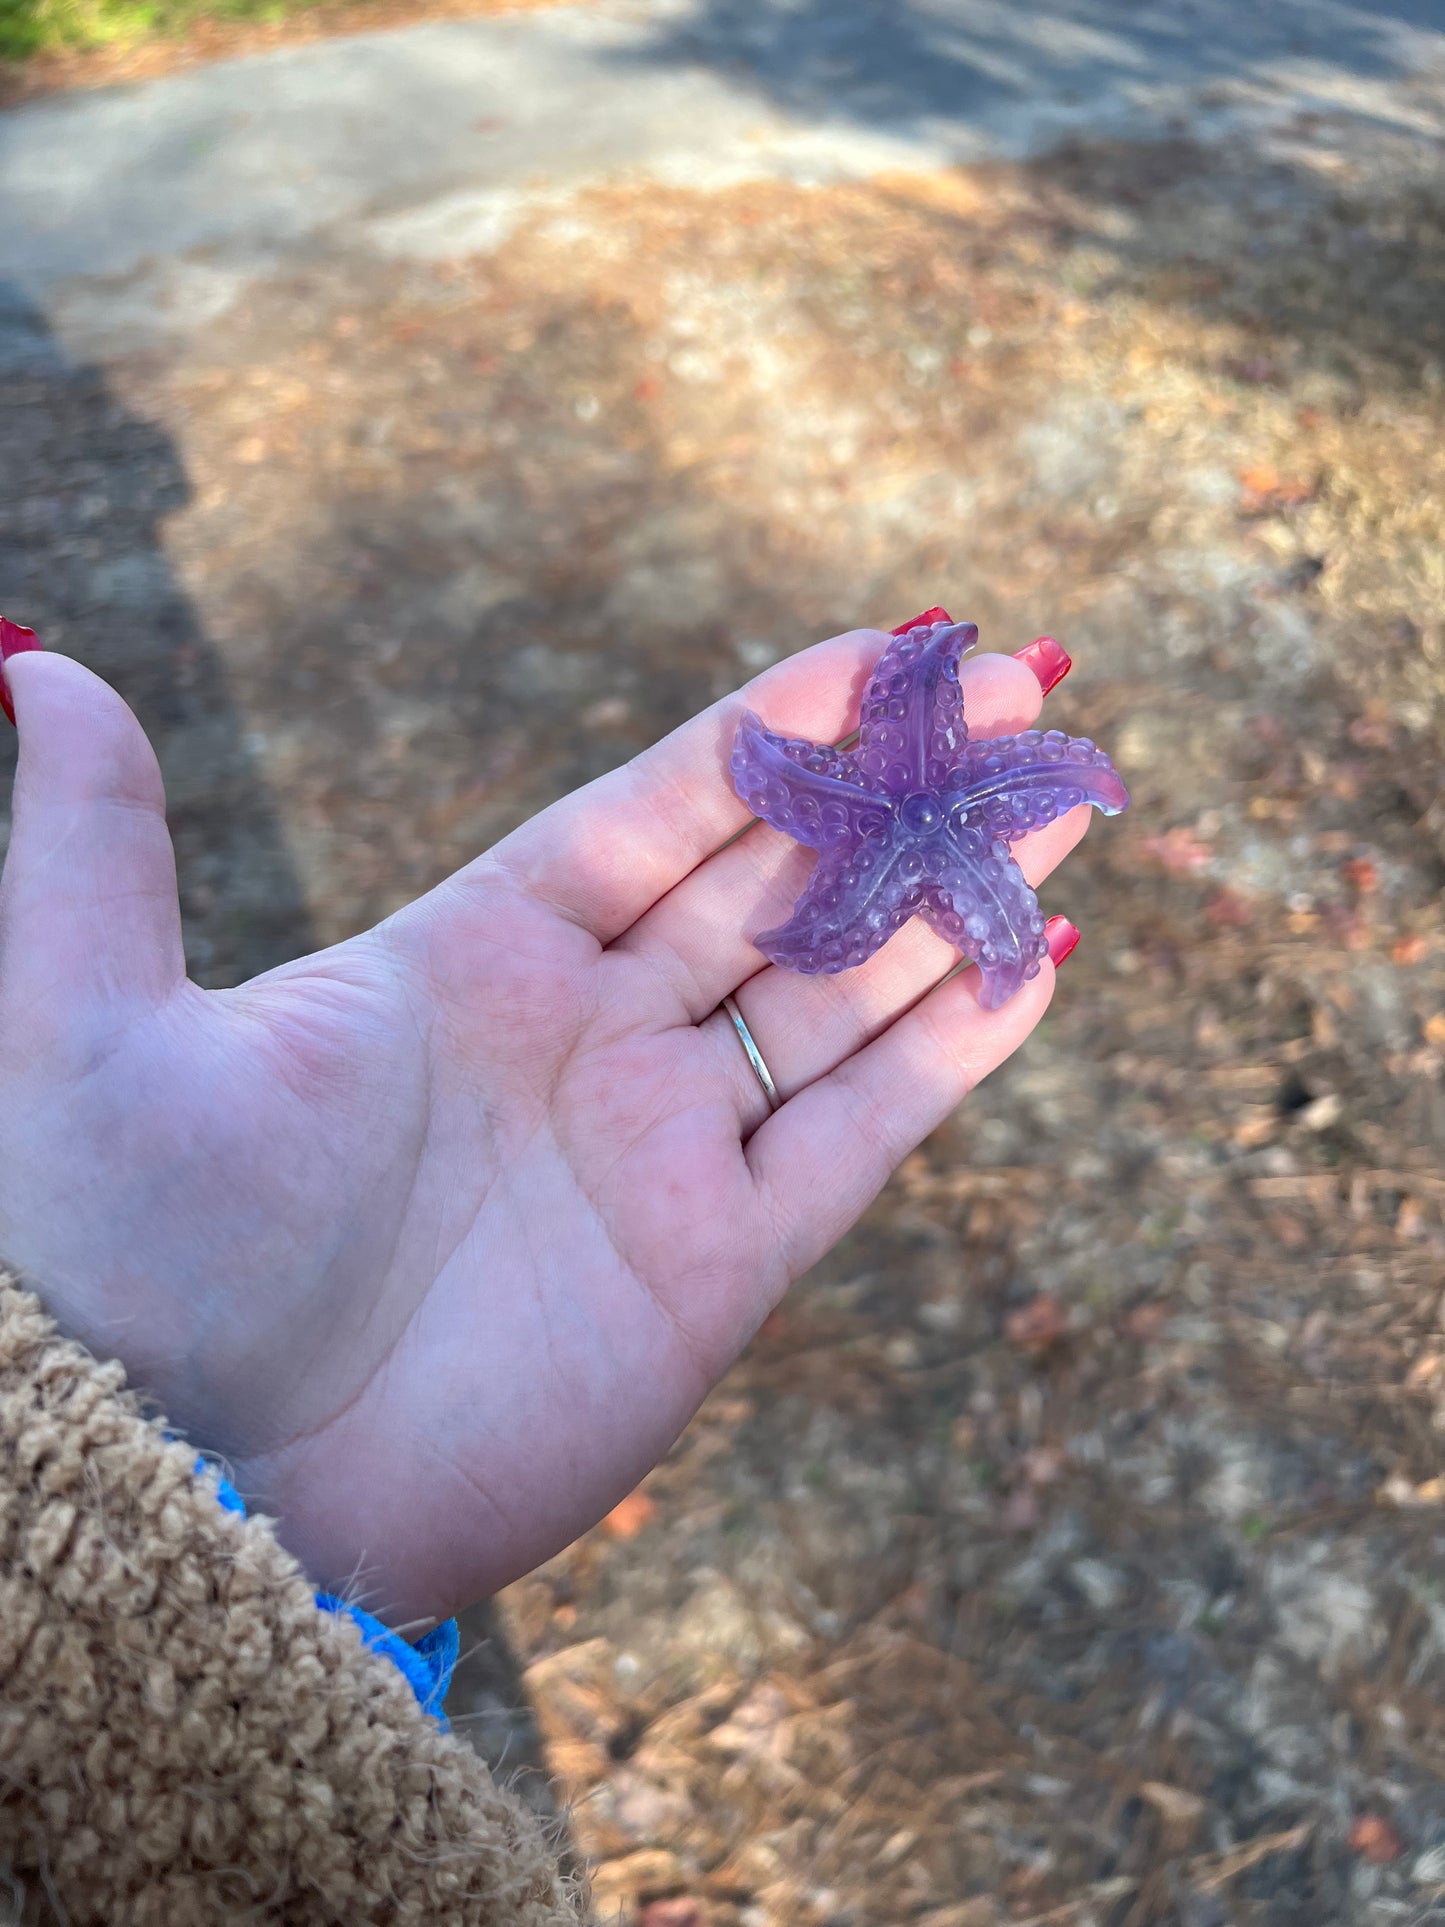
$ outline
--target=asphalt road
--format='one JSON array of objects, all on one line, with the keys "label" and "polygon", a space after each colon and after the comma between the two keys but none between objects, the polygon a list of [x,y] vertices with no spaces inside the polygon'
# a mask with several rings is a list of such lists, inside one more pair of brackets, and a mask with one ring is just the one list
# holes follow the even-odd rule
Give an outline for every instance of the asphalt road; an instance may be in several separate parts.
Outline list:
[{"label": "asphalt road", "polygon": [[[325,232],[331,244],[434,259],[485,251],[501,242],[529,203],[597,179],[642,176],[707,188],[757,176],[822,181],[1046,150],[1072,134],[1269,140],[1312,112],[1413,138],[1445,138],[1445,0],[1379,0],[1378,5],[1282,0],[1265,8],[1238,0],[1059,0],[1054,6],[999,0],[798,0],[788,7],[759,0],[604,0],[600,5],[433,24],[296,46],[128,86],[48,98],[0,115],[0,285],[44,311],[59,340],[74,349],[124,348],[138,331],[203,326],[232,304],[240,288]],[[32,349],[19,322],[0,332],[0,354]]]}]

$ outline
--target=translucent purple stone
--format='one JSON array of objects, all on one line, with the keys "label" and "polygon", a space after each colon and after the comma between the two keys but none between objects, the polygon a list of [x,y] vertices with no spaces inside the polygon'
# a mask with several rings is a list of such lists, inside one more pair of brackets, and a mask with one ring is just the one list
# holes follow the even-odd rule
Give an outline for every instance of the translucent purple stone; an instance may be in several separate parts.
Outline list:
[{"label": "translucent purple stone", "polygon": [[1081,802],[1113,815],[1128,806],[1128,794],[1110,759],[1091,742],[1050,729],[972,743],[968,740],[957,663],[978,641],[975,625],[944,622],[916,626],[889,643],[863,697],[858,743],[849,752],[777,735],[749,712],[740,723],[730,763],[736,793],[759,818],[820,853],[816,869],[787,923],[754,939],[772,963],[807,974],[839,972],[863,963],[915,914],[980,967],[982,1005],[996,1009],[1038,972],[1047,947],[1038,902],[1008,846]]}]

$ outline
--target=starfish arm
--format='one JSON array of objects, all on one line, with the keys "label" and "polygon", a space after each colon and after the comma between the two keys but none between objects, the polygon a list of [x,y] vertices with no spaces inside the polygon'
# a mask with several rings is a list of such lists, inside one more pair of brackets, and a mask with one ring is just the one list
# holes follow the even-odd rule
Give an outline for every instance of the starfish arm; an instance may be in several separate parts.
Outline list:
[{"label": "starfish arm", "polygon": [[1072,738],[1059,731],[1026,731],[1014,737],[970,743],[949,774],[947,785],[952,815],[1011,843],[1084,802],[1112,816],[1128,807],[1128,792],[1108,756],[1087,739]]},{"label": "starfish arm", "polygon": [[852,757],[828,746],[783,737],[767,729],[757,716],[748,711],[739,725],[730,762],[733,785],[741,800],[761,819],[807,846],[822,849],[835,844],[886,840],[891,816],[891,798],[872,793],[862,782]]},{"label": "starfish arm", "polygon": [[976,625],[941,623],[916,627],[891,642],[880,659],[863,699],[856,759],[865,780],[900,796],[914,790],[940,788],[968,740],[958,676],[958,660],[978,642]]},{"label": "starfish arm", "polygon": [[998,1009],[1027,981],[1037,976],[1047,948],[1042,917],[1035,894],[1003,842],[967,828],[940,841],[941,862],[928,867],[938,872],[930,884],[921,913],[935,931],[979,966],[981,980],[979,1001],[985,1009]]},{"label": "starfish arm", "polygon": [[776,965],[805,974],[833,974],[861,963],[877,951],[923,904],[923,886],[906,882],[898,875],[898,858],[885,847],[825,849],[788,922],[753,939],[758,949]]}]

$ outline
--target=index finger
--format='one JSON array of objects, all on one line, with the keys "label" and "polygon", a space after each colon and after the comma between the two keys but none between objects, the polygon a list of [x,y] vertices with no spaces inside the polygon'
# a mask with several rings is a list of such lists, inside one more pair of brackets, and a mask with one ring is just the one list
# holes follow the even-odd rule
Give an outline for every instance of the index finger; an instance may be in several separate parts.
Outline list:
[{"label": "index finger", "polygon": [[857,629],[800,651],[715,703],[626,764],[547,808],[459,873],[454,882],[495,875],[498,870],[605,944],[621,933],[696,866],[753,819],[731,785],[729,760],[738,724],[745,711],[755,708],[779,733],[832,743],[855,726],[866,680],[889,638],[883,630]]}]

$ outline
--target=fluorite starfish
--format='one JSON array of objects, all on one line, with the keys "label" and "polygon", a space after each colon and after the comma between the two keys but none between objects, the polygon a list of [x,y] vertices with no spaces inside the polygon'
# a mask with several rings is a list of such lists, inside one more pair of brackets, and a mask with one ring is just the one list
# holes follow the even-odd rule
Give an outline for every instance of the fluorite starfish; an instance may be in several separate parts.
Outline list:
[{"label": "fluorite starfish", "polygon": [[809,974],[840,972],[863,963],[915,914],[980,967],[982,1006],[997,1009],[1038,973],[1047,948],[1037,899],[1008,846],[1082,802],[1114,815],[1128,806],[1128,792],[1108,757],[1091,742],[1053,729],[969,742],[957,663],[978,641],[976,625],[943,621],[917,625],[894,637],[878,662],[863,699],[857,745],[850,751],[777,735],[749,711],[739,726],[730,763],[734,786],[753,814],[821,854],[788,922],[755,938],[757,948],[778,966]]}]

